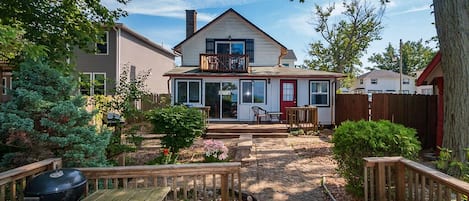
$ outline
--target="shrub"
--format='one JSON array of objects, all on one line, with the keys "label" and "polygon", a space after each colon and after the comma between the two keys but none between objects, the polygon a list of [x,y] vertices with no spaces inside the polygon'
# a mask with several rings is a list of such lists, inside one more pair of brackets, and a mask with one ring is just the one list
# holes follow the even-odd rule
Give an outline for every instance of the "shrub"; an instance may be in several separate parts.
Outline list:
[{"label": "shrub", "polygon": [[334,157],[338,164],[338,173],[347,180],[346,190],[354,195],[361,197],[363,194],[363,187],[364,175],[363,171],[364,165],[363,157],[402,156],[411,159],[415,159],[420,149],[420,142],[416,139],[416,130],[392,123],[388,121],[366,121],[362,120],[357,122],[348,121],[341,124],[336,130],[333,136],[332,142],[334,143],[333,151]]},{"label": "shrub", "polygon": [[226,161],[228,157],[228,148],[224,145],[222,141],[215,140],[211,139],[213,140],[205,140],[204,143],[204,147],[205,155],[204,157],[206,162],[219,162]]},{"label": "shrub", "polygon": [[166,148],[169,148],[171,152],[177,154],[181,148],[186,148],[191,146],[195,138],[200,136],[204,127],[204,123],[202,113],[197,109],[193,108],[189,108],[185,106],[174,106],[170,107],[152,110],[147,113],[147,117],[152,124],[154,128],[154,132],[162,134],[166,134],[161,140],[162,145]]}]

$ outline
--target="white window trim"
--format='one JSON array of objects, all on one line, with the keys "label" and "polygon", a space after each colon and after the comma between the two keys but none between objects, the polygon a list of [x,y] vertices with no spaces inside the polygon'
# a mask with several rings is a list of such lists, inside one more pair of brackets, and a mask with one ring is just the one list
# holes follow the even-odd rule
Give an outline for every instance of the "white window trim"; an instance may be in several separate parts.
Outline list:
[{"label": "white window trim", "polygon": [[[178,95],[178,83],[182,82],[186,82],[187,83],[186,96],[187,94],[186,101],[181,104],[201,104],[202,98],[202,84],[201,80],[196,80],[186,79],[182,80],[178,79],[175,81],[174,92],[175,90],[175,96],[176,96],[174,100],[175,103],[180,103],[178,102],[177,102],[179,98]],[[189,89],[190,91],[189,83],[191,82],[195,82],[199,83],[199,87],[198,102],[189,102]]]},{"label": "white window trim", "polygon": [[[107,78],[106,73],[102,72],[82,72],[83,75],[89,75],[90,79],[90,87],[89,85],[90,96],[94,96],[94,85],[95,75],[104,75],[104,94],[102,95],[107,95],[107,87],[106,80]],[[80,76],[79,80],[80,78],[80,82],[81,81],[81,77]]]},{"label": "white window trim", "polygon": [[[309,83],[309,102],[310,105],[319,106],[330,106],[330,101],[331,97],[330,92],[330,82],[325,80],[310,80]],[[313,104],[312,102],[312,98],[313,94],[323,94],[327,95],[327,104]],[[327,85],[327,92],[314,92],[314,93],[310,90],[312,90],[312,84],[315,83],[326,83]]]},{"label": "white window trim", "polygon": [[95,46],[96,50],[95,55],[109,55],[109,31],[105,31],[106,41],[106,53],[102,53],[98,52],[98,43],[95,43]]},{"label": "white window trim", "polygon": [[363,79],[360,79],[359,82],[361,85],[365,82],[364,81]]},{"label": "white window trim", "polygon": [[238,43],[243,44],[243,55],[247,54],[246,53],[246,45],[244,41],[232,41],[226,40],[228,41],[221,40],[219,41],[215,41],[215,52],[217,55],[218,51],[217,44],[222,43],[229,43],[230,45],[230,53],[228,54],[232,54],[231,49],[231,44],[235,44]]},{"label": "white window trim", "polygon": [[[371,78],[370,80],[370,84],[378,84],[378,79],[376,78]],[[374,82],[376,83],[373,83]]]},{"label": "white window trim", "polygon": [[[241,104],[266,104],[267,95],[266,92],[267,88],[266,87],[266,80],[241,80],[241,84],[240,89],[241,93],[239,96],[241,100]],[[254,100],[254,95],[253,93],[251,97],[251,101],[249,102],[244,102],[244,98],[243,97],[244,95],[243,88],[244,90],[243,83],[250,83],[248,82],[253,83],[258,82],[262,82],[263,84],[263,88],[264,96],[263,101],[259,103],[255,103]],[[251,87],[251,91],[254,93],[254,84],[252,84]]]},{"label": "white window trim", "polygon": [[406,85],[410,84],[410,79],[408,78],[403,78],[403,84],[408,84]]}]

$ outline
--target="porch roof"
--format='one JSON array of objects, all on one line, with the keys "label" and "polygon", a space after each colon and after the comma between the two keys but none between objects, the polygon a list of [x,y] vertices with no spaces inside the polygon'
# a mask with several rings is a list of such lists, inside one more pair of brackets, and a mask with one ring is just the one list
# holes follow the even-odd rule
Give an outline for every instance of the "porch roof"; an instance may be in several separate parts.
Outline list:
[{"label": "porch roof", "polygon": [[296,68],[292,68],[273,66],[275,67],[251,67],[248,73],[220,73],[202,72],[199,67],[177,67],[165,73],[164,76],[168,76],[171,77],[175,76],[188,77],[270,77],[293,78],[341,78],[346,77],[344,74],[338,73],[329,72],[313,70]]}]

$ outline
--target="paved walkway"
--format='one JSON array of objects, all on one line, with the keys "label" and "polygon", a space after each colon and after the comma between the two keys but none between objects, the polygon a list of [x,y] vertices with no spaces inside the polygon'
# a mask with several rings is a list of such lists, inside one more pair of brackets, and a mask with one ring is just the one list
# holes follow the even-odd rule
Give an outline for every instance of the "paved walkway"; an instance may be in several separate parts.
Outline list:
[{"label": "paved walkway", "polygon": [[251,157],[246,160],[248,162],[243,162],[242,174],[243,182],[242,186],[256,198],[261,201],[268,201],[272,200],[279,201],[302,201],[313,200],[317,201],[328,200],[323,191],[324,190],[321,186],[321,182],[322,176],[327,176],[327,172],[333,172],[334,167],[326,167],[310,158],[302,158],[295,153],[292,147],[296,143],[313,143],[320,140],[317,136],[307,138],[271,138],[253,139],[253,147]]}]

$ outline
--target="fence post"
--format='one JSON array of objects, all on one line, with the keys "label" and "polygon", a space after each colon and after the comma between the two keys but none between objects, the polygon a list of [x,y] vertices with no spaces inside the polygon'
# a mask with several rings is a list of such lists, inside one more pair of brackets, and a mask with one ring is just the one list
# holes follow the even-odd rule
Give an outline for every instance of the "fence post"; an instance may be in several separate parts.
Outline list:
[{"label": "fence post", "polygon": [[385,164],[384,162],[381,162],[377,163],[377,194],[378,200],[383,201],[387,200],[386,199],[385,179]]},{"label": "fence post", "polygon": [[399,161],[397,162],[396,163],[396,186],[397,184],[396,191],[396,196],[397,200],[405,200],[405,168],[404,164]]},{"label": "fence post", "polygon": [[221,174],[221,195],[222,201],[227,201],[229,200],[228,183],[228,174]]}]

